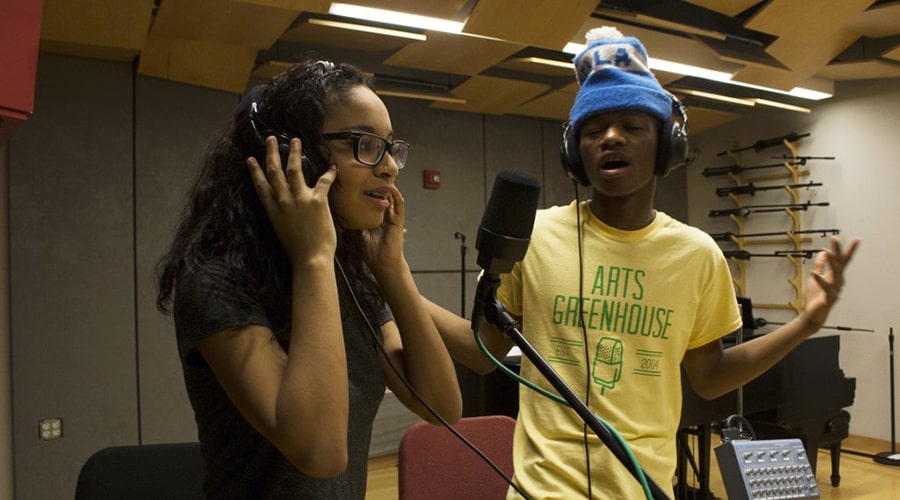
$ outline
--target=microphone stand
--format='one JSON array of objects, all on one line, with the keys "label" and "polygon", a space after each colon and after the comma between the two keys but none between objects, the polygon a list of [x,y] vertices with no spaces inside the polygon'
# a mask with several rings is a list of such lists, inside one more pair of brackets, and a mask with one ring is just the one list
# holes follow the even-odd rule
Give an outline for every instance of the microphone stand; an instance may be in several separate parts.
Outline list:
[{"label": "microphone stand", "polygon": [[460,247],[461,261],[460,269],[461,289],[461,312],[460,316],[464,318],[466,317],[466,308],[465,304],[466,290],[466,279],[465,275],[466,271],[466,258],[467,248],[465,244],[466,236],[459,232],[454,232],[454,238],[461,241]]},{"label": "microphone stand", "polygon": [[[484,320],[496,326],[506,335],[512,339],[526,357],[534,364],[547,380],[559,393],[635,478],[639,478],[636,467],[621,448],[619,443],[611,433],[590,410],[585,404],[542,357],[520,332],[516,321],[497,300],[494,291],[496,287],[492,287],[489,298],[483,306]],[[650,476],[643,473],[654,499],[660,500],[669,498],[653,480]],[[477,319],[473,312],[473,319]],[[485,275],[482,280],[489,277]]]},{"label": "microphone stand", "polygon": [[894,338],[893,331],[892,326],[889,331],[889,346],[890,368],[890,387],[891,443],[891,451],[880,452],[875,455],[873,459],[876,463],[887,465],[900,466],[900,454],[896,453],[895,421],[894,376],[894,357],[893,342]]}]

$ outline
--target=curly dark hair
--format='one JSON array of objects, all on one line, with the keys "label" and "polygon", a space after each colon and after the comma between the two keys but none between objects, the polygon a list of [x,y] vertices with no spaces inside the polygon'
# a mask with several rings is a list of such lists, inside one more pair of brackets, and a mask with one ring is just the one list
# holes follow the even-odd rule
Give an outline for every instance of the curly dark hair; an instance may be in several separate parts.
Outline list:
[{"label": "curly dark hair", "polygon": [[[233,123],[219,132],[210,145],[192,189],[170,248],[157,265],[157,309],[166,314],[170,313],[178,278],[187,273],[201,273],[216,291],[231,296],[240,303],[255,305],[265,311],[276,330],[290,325],[291,263],[252,185],[242,152],[248,149]],[[258,118],[273,128],[301,139],[305,151],[317,165],[330,165],[330,158],[324,157],[321,137],[324,117],[330,108],[343,102],[353,89],[361,85],[374,90],[373,82],[353,65],[309,60],[298,63],[269,82],[259,100]],[[332,203],[332,215],[337,231],[336,259],[347,275],[367,315],[384,305],[378,286],[364,262],[365,247],[361,231],[346,229],[335,213]]]}]

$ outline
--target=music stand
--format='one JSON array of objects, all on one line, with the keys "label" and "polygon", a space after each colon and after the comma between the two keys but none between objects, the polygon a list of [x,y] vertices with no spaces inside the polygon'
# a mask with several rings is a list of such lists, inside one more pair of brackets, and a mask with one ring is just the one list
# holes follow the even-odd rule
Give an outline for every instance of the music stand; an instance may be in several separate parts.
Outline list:
[{"label": "music stand", "polygon": [[877,463],[895,466],[900,466],[900,455],[896,450],[895,426],[894,391],[894,371],[893,328],[891,327],[889,331],[889,338],[890,376],[890,395],[891,447],[891,451],[879,452],[872,459]]},{"label": "music stand", "polygon": [[[744,330],[755,330],[757,327],[757,321],[753,314],[752,305],[752,300],[748,297],[736,296],[742,319],[742,328],[737,332],[735,345],[739,345],[744,342]],[[743,416],[743,384],[736,389],[737,401],[737,415]]]}]

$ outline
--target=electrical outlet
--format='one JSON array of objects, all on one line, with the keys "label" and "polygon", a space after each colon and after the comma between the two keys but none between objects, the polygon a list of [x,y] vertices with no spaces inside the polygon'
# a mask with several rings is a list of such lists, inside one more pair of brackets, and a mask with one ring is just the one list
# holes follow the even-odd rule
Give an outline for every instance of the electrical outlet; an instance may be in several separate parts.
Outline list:
[{"label": "electrical outlet", "polygon": [[57,417],[53,418],[50,418],[39,420],[39,440],[53,440],[62,438],[63,434],[63,423],[61,417]]}]

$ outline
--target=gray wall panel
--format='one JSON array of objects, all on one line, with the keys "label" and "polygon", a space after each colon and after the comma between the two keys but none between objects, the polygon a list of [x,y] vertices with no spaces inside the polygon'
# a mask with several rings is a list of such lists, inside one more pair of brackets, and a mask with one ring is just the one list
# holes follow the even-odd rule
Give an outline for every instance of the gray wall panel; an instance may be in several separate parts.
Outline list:
[{"label": "gray wall panel", "polygon": [[[482,119],[480,115],[453,112],[428,108],[423,101],[392,99],[386,99],[391,115],[396,137],[404,139],[411,143],[409,162],[398,178],[397,183],[406,201],[406,223],[407,233],[405,253],[411,267],[417,270],[459,270],[459,241],[454,238],[454,233],[459,232],[467,236],[467,245],[474,247],[475,235],[484,207],[484,169]],[[441,185],[439,189],[424,189],[423,184],[423,170],[438,170],[441,174]]]},{"label": "gray wall panel", "polygon": [[[461,281],[459,273],[420,273],[414,272],[414,279],[421,294],[437,304],[457,314],[461,312]],[[465,302],[466,310],[466,317],[470,316],[473,302],[477,273],[468,273],[466,277],[467,282]]]},{"label": "gray wall panel", "polygon": [[485,117],[485,171],[487,191],[489,197],[497,174],[506,170],[515,170],[532,176],[540,181],[543,177],[543,160],[540,122],[530,118],[526,118],[489,115]]},{"label": "gray wall panel", "polygon": [[[561,123],[544,121],[541,128],[543,145],[543,168],[542,192],[544,207],[569,204],[575,197],[574,183],[567,176],[560,160],[560,149],[563,129]],[[578,186],[580,200],[588,199],[591,195],[591,188]]]},{"label": "gray wall panel", "polygon": [[136,97],[136,238],[137,308],[138,318],[141,443],[196,441],[196,427],[184,387],[177,351],[173,324],[168,316],[164,318],[155,307],[156,291],[155,266],[171,240],[188,192],[200,167],[203,155],[212,136],[228,122],[238,98],[236,94],[209,90],[151,78],[138,77]]},{"label": "gray wall panel", "polygon": [[687,188],[687,178],[686,171],[691,166],[674,169],[668,175],[658,180],[657,190],[654,207],[670,215],[683,222],[688,223],[688,212],[687,199],[685,195]]},{"label": "gray wall panel", "polygon": [[[71,498],[78,469],[92,451],[114,443],[134,442],[137,430],[135,387],[133,239],[131,68],[127,65],[42,55],[38,67],[35,114],[17,133],[10,147],[10,231],[12,362],[14,409],[14,440],[17,499]],[[63,417],[63,439],[38,441],[38,420],[49,417]]]}]

